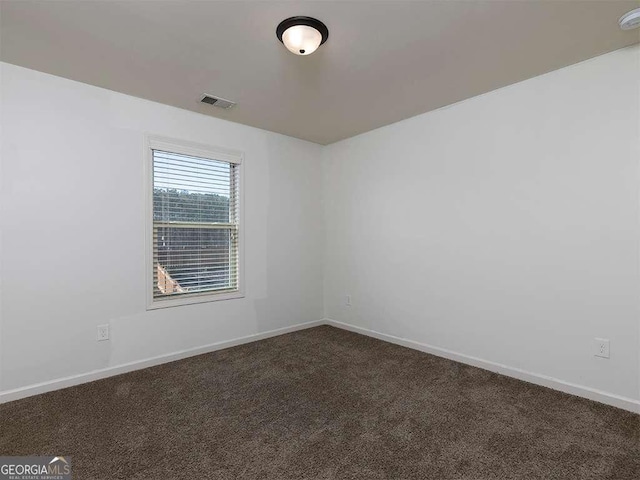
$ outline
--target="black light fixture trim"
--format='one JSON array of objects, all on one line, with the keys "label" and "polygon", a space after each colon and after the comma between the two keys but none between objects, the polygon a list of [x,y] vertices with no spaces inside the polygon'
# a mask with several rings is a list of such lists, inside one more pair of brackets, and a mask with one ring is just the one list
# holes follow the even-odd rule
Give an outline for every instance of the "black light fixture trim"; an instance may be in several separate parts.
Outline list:
[{"label": "black light fixture trim", "polygon": [[315,29],[321,33],[322,39],[320,45],[324,44],[328,38],[329,32],[325,24],[315,18],[304,16],[294,16],[296,17],[291,17],[284,20],[277,26],[276,34],[280,42],[284,43],[282,38],[283,34],[288,28],[299,25],[309,26]]}]

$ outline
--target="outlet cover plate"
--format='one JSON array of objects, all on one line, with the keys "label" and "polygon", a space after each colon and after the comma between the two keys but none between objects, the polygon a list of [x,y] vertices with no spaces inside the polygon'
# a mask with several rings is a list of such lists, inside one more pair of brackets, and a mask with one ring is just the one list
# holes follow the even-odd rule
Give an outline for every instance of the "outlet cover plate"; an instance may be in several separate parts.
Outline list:
[{"label": "outlet cover plate", "polygon": [[104,341],[109,340],[109,325],[107,324],[105,325],[99,325],[97,328],[97,340],[100,341]]},{"label": "outlet cover plate", "polygon": [[606,358],[610,358],[610,340],[602,338],[594,338],[594,355],[598,357]]}]

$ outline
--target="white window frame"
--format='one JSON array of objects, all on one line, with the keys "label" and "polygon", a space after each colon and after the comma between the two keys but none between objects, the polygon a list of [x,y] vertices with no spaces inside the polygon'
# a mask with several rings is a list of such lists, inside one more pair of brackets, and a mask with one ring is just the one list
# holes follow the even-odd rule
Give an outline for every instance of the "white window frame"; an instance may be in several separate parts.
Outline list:
[{"label": "white window frame", "polygon": [[[245,297],[244,288],[244,170],[243,166],[244,154],[239,151],[206,145],[149,134],[145,136],[144,169],[145,187],[145,242],[146,258],[145,267],[147,310],[240,298]],[[153,248],[153,150],[159,150],[236,164],[239,171],[238,213],[239,217],[238,228],[238,287],[236,291],[217,293],[215,291],[203,292],[163,299],[154,298],[154,284],[153,271],[154,267]]]}]

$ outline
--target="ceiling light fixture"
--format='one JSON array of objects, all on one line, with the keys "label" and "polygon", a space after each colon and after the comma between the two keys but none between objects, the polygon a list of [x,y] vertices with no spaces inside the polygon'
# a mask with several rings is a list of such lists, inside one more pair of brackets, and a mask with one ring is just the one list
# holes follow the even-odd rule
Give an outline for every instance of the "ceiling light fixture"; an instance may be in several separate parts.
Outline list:
[{"label": "ceiling light fixture", "polygon": [[619,20],[619,24],[622,30],[630,30],[636,28],[640,26],[640,7],[629,12],[622,16]]},{"label": "ceiling light fixture", "polygon": [[329,34],[328,28],[320,21],[311,17],[301,16],[297,16],[283,20],[278,26],[276,30],[276,35],[289,51],[297,55],[308,55],[316,51],[319,46],[326,42]]}]

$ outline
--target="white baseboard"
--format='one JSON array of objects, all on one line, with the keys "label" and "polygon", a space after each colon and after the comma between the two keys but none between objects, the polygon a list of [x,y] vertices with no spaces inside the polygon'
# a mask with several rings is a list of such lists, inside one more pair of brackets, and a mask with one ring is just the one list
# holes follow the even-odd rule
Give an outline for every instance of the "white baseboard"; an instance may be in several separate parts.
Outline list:
[{"label": "white baseboard", "polygon": [[146,359],[35,384],[11,390],[0,392],[0,403],[4,403],[117,375],[223,349],[325,324],[424,352],[546,387],[606,404],[640,414],[640,401],[565,381],[544,375],[534,373],[437,347],[329,319],[325,319],[291,326],[175,352]]},{"label": "white baseboard", "polygon": [[477,367],[528,382],[571,394],[640,414],[640,401],[584,386],[575,384],[544,375],[531,372],[441,348],[406,339],[333,320],[328,318],[324,321],[329,325],[361,334],[406,347]]},{"label": "white baseboard", "polygon": [[166,363],[239,345],[249,343],[292,332],[322,325],[327,322],[320,320],[295,325],[225,341],[218,342],[137,361],[66,377],[5,391],[0,393],[0,403],[4,403],[35,395],[69,387],[133,371]]}]

